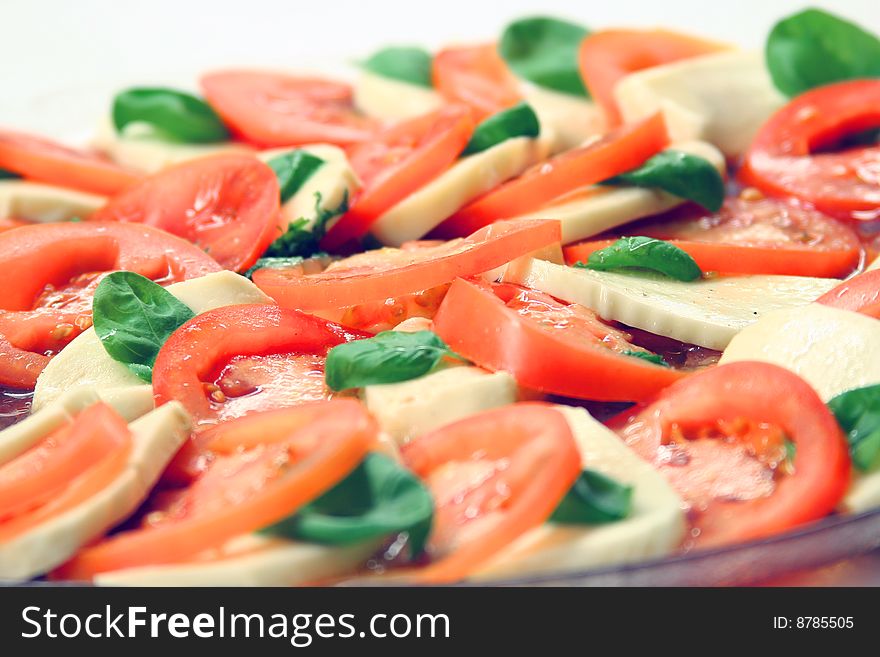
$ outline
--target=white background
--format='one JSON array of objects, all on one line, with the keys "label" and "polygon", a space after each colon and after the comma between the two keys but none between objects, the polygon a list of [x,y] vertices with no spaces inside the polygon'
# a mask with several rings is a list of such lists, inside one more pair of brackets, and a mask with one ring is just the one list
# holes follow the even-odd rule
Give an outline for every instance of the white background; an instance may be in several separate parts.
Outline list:
[{"label": "white background", "polygon": [[569,17],[594,29],[612,26],[665,26],[698,33],[750,47],[760,47],[774,21],[809,4],[825,6],[880,33],[880,0],[844,0],[811,3],[807,0],[545,0],[436,0],[430,1],[366,0],[0,0],[0,125],[36,129],[61,134],[86,121],[90,129],[113,91],[124,84],[179,83],[201,70],[228,65],[263,65],[282,68],[309,68],[320,62],[357,58],[388,42],[423,44],[431,48],[453,41],[477,41],[495,38],[511,18],[538,13]]}]

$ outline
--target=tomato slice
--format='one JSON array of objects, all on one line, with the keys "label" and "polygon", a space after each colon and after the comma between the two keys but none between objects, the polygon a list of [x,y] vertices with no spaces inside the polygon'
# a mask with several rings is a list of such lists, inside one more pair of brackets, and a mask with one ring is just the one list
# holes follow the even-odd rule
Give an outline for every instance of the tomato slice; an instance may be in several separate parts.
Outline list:
[{"label": "tomato slice", "polygon": [[4,232],[21,226],[30,225],[32,222],[25,220],[8,217],[6,218],[0,218],[0,232]]},{"label": "tomato slice", "polygon": [[616,29],[595,32],[587,36],[580,45],[579,62],[581,75],[590,93],[603,109],[609,124],[613,127],[621,124],[622,120],[613,92],[618,82],[628,74],[648,68],[725,50],[728,46],[689,35],[661,29],[647,30],[633,30]]},{"label": "tomato slice", "polygon": [[[691,207],[659,218],[630,224],[620,230],[629,235],[642,235],[670,241],[689,253],[703,270],[732,274],[776,274],[821,277],[845,276],[858,266],[862,252],[857,234],[846,225],[815,210],[775,199],[746,200],[742,198],[728,198],[719,212],[709,214]],[[565,247],[566,262],[585,261],[593,251],[607,246],[613,240],[591,240]]]},{"label": "tomato slice", "polygon": [[860,219],[874,219],[880,209],[880,146],[851,148],[835,153],[816,151],[836,144],[849,135],[880,127],[880,80],[853,80],[829,85],[811,90],[799,96],[774,114],[759,131],[746,155],[740,174],[742,180],[773,196],[792,196],[832,215]]},{"label": "tomato slice", "polygon": [[817,302],[828,306],[856,312],[880,319],[880,270],[875,269],[860,274],[842,283],[820,297]]},{"label": "tomato slice", "polygon": [[521,403],[492,410],[446,425],[407,444],[401,449],[405,464],[426,481],[435,499],[435,513],[428,549],[435,561],[416,574],[417,580],[434,583],[447,583],[463,579],[496,553],[521,535],[545,521],[553,512],[581,472],[581,458],[567,421],[553,406],[535,403]]},{"label": "tomato slice", "polygon": [[49,436],[36,446],[3,466],[0,481],[4,495],[15,495],[15,502],[6,498],[5,512],[15,514],[0,523],[0,541],[9,540],[77,506],[107,487],[125,469],[131,446],[131,434],[124,419],[108,406],[100,402],[80,412],[72,423]]},{"label": "tomato slice", "polygon": [[106,272],[117,270],[134,271],[164,285],[201,276],[222,269],[211,257],[184,240],[152,227],[114,223],[77,223],[35,224],[0,233],[0,260],[3,272],[0,288],[0,333],[5,339],[0,348],[0,380],[13,387],[32,387],[47,361],[84,330],[91,326],[91,307],[94,290]]},{"label": "tomato slice", "polygon": [[89,218],[95,221],[113,221],[139,223],[157,227],[184,238],[204,249],[224,268],[239,271],[249,268],[265,250],[274,238],[280,209],[280,194],[277,179],[272,169],[251,155],[219,154],[185,162],[163,170],[114,198]]},{"label": "tomato slice", "polygon": [[[272,414],[274,424],[265,442],[217,457],[203,474],[187,489],[175,497],[164,512],[150,514],[144,527],[120,533],[82,551],[57,572],[59,578],[88,579],[101,572],[148,565],[180,562],[202,551],[217,547],[232,538],[263,528],[288,516],[345,477],[362,459],[379,432],[375,423],[359,402],[352,400],[320,402],[320,413],[307,406],[291,408]],[[221,426],[235,432],[246,431],[249,424],[266,429],[258,414],[237,419]],[[311,420],[305,423],[300,419],[304,413]]]},{"label": "tomato slice", "polygon": [[[697,532],[696,544],[702,546],[726,544],[765,537],[832,513],[849,485],[850,461],[847,443],[832,414],[811,387],[794,373],[775,365],[758,362],[737,362],[705,370],[664,390],[655,401],[613,422],[622,438],[642,456],[662,472],[690,505]],[[784,437],[794,443],[796,451],[791,475],[782,471],[786,453]]]},{"label": "tomato slice", "polygon": [[658,113],[640,122],[622,127],[586,145],[560,154],[534,166],[518,177],[503,184],[467,205],[435,229],[432,235],[445,238],[467,235],[497,220],[519,216],[539,209],[561,196],[576,189],[597,183],[637,167],[667,144],[668,137],[663,116]]},{"label": "tomato slice", "polygon": [[137,182],[140,178],[140,174],[125,169],[97,155],[73,149],[44,138],[22,133],[0,130],[0,167],[36,181],[104,195],[115,194]]},{"label": "tomato slice", "polygon": [[253,280],[261,289],[283,306],[309,310],[355,306],[365,302],[383,300],[434,288],[447,283],[459,276],[469,276],[485,272],[538,249],[559,242],[561,235],[559,223],[555,221],[514,220],[481,229],[466,238],[415,249],[386,249],[365,252],[333,264],[319,274],[305,274],[301,266],[285,269],[260,269],[253,274]]},{"label": "tomato slice", "polygon": [[521,99],[516,79],[498,53],[496,43],[483,45],[454,47],[441,50],[434,57],[432,67],[432,78],[434,87],[450,102],[466,104],[473,111],[475,120],[480,121],[497,112],[517,104]]},{"label": "tomato slice", "polygon": [[438,176],[452,165],[466,145],[474,129],[474,121],[467,106],[449,105],[433,112],[398,123],[381,132],[373,139],[349,149],[349,161],[364,185],[348,212],[331,226],[321,243],[321,247],[332,252],[367,234],[372,223],[388,210]]},{"label": "tomato slice", "polygon": [[345,146],[370,139],[377,126],[372,120],[357,114],[353,106],[351,87],[344,83],[317,78],[294,76],[277,72],[232,70],[215,72],[202,76],[200,83],[207,100],[229,126],[246,141],[265,147],[278,147],[322,142]]},{"label": "tomato slice", "polygon": [[640,401],[685,376],[683,372],[653,364],[643,359],[620,354],[624,351],[644,351],[629,342],[627,334],[601,322],[592,311],[581,306],[562,303],[543,293],[511,285],[486,286],[459,278],[452,285],[434,319],[434,329],[453,350],[487,369],[509,371],[522,386],[566,396],[603,401]]}]

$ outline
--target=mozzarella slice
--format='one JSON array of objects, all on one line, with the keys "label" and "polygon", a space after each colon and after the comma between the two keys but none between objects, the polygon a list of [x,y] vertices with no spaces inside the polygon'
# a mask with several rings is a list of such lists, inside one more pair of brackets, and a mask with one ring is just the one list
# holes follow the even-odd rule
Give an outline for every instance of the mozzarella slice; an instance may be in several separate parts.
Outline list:
[{"label": "mozzarella slice", "polygon": [[[32,407],[33,411],[39,410],[60,396],[64,391],[81,386],[94,386],[100,395],[106,389],[147,385],[124,365],[109,356],[92,328],[79,335],[50,361],[38,378],[35,389]],[[271,299],[260,291],[251,281],[244,277],[229,271],[223,271],[168,286],[168,290],[197,314],[222,306],[249,303],[274,303]]]},{"label": "mozzarella slice", "polygon": [[[316,144],[301,147],[301,149],[323,160],[323,164],[314,171],[295,194],[282,206],[282,214],[287,225],[301,218],[307,219],[306,228],[311,229],[317,214],[317,207],[326,211],[336,211],[346,198],[350,200],[361,185],[343,150],[335,146],[327,144]],[[290,148],[281,148],[261,152],[258,157],[265,162],[289,152]]]},{"label": "mozzarella slice", "polygon": [[524,259],[510,264],[504,275],[506,281],[537,289],[567,302],[580,304],[596,311],[601,317],[684,342],[719,350],[724,349],[737,333],[771,311],[783,308],[803,307],[837,284],[837,280],[802,277],[761,275],[710,278],[689,282],[682,282],[647,273],[636,274],[598,271],[555,264],[543,260]]},{"label": "mozzarella slice", "polygon": [[407,241],[421,238],[471,200],[496,187],[504,181],[521,173],[547,155],[548,145],[545,140],[519,137],[506,140],[485,151],[462,158],[446,171],[382,215],[371,227],[371,233],[385,245],[398,246]]},{"label": "mozzarella slice", "polygon": [[595,470],[633,487],[632,510],[627,518],[611,523],[592,526],[559,524],[547,522],[518,538],[479,570],[474,579],[481,580],[504,577],[518,577],[584,569],[638,561],[670,554],[684,538],[687,525],[684,513],[684,503],[664,478],[646,462],[641,459],[612,432],[590,416],[584,409],[560,406],[559,410],[566,416],[579,447],[584,468]]},{"label": "mozzarella slice", "polygon": [[43,223],[68,221],[74,218],[86,218],[105,204],[108,199],[103,196],[77,191],[51,185],[15,179],[0,181],[0,217],[9,217]]},{"label": "mozzarella slice", "polygon": [[209,155],[231,152],[253,152],[248,146],[236,142],[204,143],[188,143],[168,141],[160,138],[146,126],[129,126],[121,136],[116,130],[111,120],[107,119],[100,124],[92,143],[94,147],[122,166],[148,174],[156,172],[171,165]]},{"label": "mozzarella slice", "polygon": [[[516,218],[537,219],[556,219],[561,222],[562,243],[569,243],[590,237],[637,219],[662,213],[685,202],[680,198],[659,190],[625,186],[609,186],[593,185],[573,192],[550,205]],[[723,175],[725,171],[725,161],[723,155],[713,146],[705,142],[677,142],[669,148],[697,155],[711,162]]]},{"label": "mozzarella slice", "polygon": [[852,513],[858,513],[880,507],[880,471],[876,470],[865,473],[854,470],[851,485],[840,505],[841,510]]},{"label": "mozzarella slice", "polygon": [[438,427],[482,411],[516,402],[517,387],[513,378],[506,372],[490,373],[477,367],[455,365],[406,382],[366,386],[363,393],[367,408],[376,418],[382,428],[393,440],[402,445],[417,436]]},{"label": "mozzarella slice", "polygon": [[545,128],[552,135],[551,150],[555,153],[574,148],[591,138],[604,133],[606,129],[604,116],[596,104],[589,99],[559,92],[521,81],[521,90],[524,100],[531,105],[538,117],[543,132]]},{"label": "mozzarella slice", "polygon": [[735,157],[745,152],[758,130],[774,112],[785,104],[786,98],[774,88],[761,52],[727,51],[684,60],[635,72],[623,78],[616,86],[614,94],[625,122],[636,121],[662,110],[670,136],[674,140],[699,139],[715,144],[727,157]]},{"label": "mozzarella slice", "polygon": [[132,448],[125,468],[107,487],[74,507],[10,540],[0,543],[0,579],[23,580],[42,574],[66,561],[81,547],[99,537],[135,511],[147,496],[161,473],[188,436],[190,427],[188,415],[178,402],[170,402],[128,425],[132,432]]},{"label": "mozzarella slice", "polygon": [[379,119],[392,121],[406,119],[430,112],[443,104],[443,98],[433,89],[381,76],[361,69],[354,85],[354,103],[359,110],[368,116]]},{"label": "mozzarella slice", "polygon": [[371,541],[350,546],[328,546],[250,535],[231,540],[218,552],[205,553],[203,561],[195,560],[189,563],[125,569],[101,574],[95,578],[95,584],[107,586],[290,586],[310,583],[346,575],[356,571],[380,546],[379,542]]}]

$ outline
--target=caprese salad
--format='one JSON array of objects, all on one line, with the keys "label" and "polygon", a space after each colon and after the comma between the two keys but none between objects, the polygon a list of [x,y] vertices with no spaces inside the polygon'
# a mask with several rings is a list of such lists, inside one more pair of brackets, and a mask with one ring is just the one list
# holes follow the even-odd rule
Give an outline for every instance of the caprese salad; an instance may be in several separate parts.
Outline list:
[{"label": "caprese salad", "polygon": [[290,585],[362,580],[435,584],[583,570],[769,537],[833,514],[869,512],[880,500],[880,39],[846,19],[812,8],[782,19],[770,30],[763,54],[665,29],[598,29],[542,15],[514,21],[494,40],[433,51],[393,44],[360,60],[352,80],[266,70],[219,70],[202,74],[196,90],[136,86],[116,93],[88,150],[9,129],[0,130],[0,379],[5,428],[0,432],[0,580],[43,578],[113,585]]}]

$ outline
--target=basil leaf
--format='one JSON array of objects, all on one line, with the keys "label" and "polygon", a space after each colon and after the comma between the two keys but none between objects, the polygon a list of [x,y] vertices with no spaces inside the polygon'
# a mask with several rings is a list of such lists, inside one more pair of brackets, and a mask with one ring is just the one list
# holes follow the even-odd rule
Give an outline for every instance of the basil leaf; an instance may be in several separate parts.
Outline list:
[{"label": "basil leaf", "polygon": [[866,471],[880,466],[880,384],[845,391],[831,399],[827,405],[835,416],[838,423],[846,434],[853,462],[858,469]]},{"label": "basil leaf", "polygon": [[95,290],[93,301],[93,326],[104,348],[113,359],[127,365],[129,369],[146,382],[151,382],[153,364],[160,349],[170,335],[183,324],[194,316],[192,310],[163,288],[147,278],[129,271],[116,271],[103,278]]},{"label": "basil leaf", "polygon": [[670,366],[660,354],[648,352],[632,350],[623,350],[622,355],[639,358],[648,362],[668,368]]},{"label": "basil leaf", "polygon": [[273,269],[283,269],[295,266],[301,264],[305,258],[299,256],[294,256],[290,257],[265,257],[258,259],[256,263],[249,269],[242,274],[242,275],[251,280],[255,271],[266,268]]},{"label": "basil leaf", "polygon": [[625,518],[631,513],[633,486],[625,485],[597,471],[585,469],[571,487],[550,517],[550,521],[562,524],[602,524],[617,521]]},{"label": "basil leaf", "polygon": [[573,266],[577,267],[605,271],[633,268],[651,270],[681,281],[692,281],[701,277],[702,271],[690,255],[678,247],[668,242],[644,236],[622,237],[606,248],[591,253],[586,264],[579,262]]},{"label": "basil leaf", "polygon": [[281,204],[285,203],[296,194],[305,182],[324,164],[324,160],[302,149],[295,149],[275,157],[266,162],[275,173],[279,184],[281,195]]},{"label": "basil leaf", "polygon": [[22,177],[18,174],[4,169],[0,169],[0,180],[9,179],[18,179]]},{"label": "basil leaf", "polygon": [[464,156],[482,152],[509,139],[519,137],[537,137],[540,133],[540,126],[538,118],[531,106],[524,102],[499,112],[487,118],[476,127],[468,143],[460,155]]},{"label": "basil leaf", "polygon": [[433,500],[430,493],[416,476],[384,454],[370,453],[348,476],[318,498],[301,508],[293,515],[260,531],[265,534],[329,545],[349,545],[406,531],[412,557],[423,551],[433,520]]},{"label": "basil leaf", "polygon": [[405,332],[399,331],[384,331],[371,338],[341,344],[331,349],[328,353],[325,365],[325,378],[328,386],[336,391],[376,384],[396,383],[419,377],[429,372],[445,357],[460,358],[432,331]]},{"label": "basil leaf", "polygon": [[188,93],[166,88],[132,88],[115,95],[112,111],[113,122],[118,133],[122,133],[130,123],[147,123],[164,136],[183,142],[196,143],[204,143],[226,141],[229,137],[229,133],[217,113],[203,100]]},{"label": "basil leaf", "polygon": [[394,46],[381,49],[362,62],[361,66],[367,70],[380,76],[397,80],[412,84],[430,88],[433,86],[432,79],[432,55],[427,51],[418,47],[410,47]]},{"label": "basil leaf", "polygon": [[521,19],[512,23],[504,30],[499,43],[499,53],[515,73],[537,85],[572,95],[588,97],[588,93],[579,73],[578,52],[581,42],[589,32],[585,27],[555,18],[538,16]]},{"label": "basil leaf", "polygon": [[723,178],[716,168],[707,160],[696,155],[674,150],[665,150],[653,156],[638,168],[606,180],[602,184],[625,185],[649,188],[657,188],[684,199],[693,201],[712,212],[718,211],[722,206],[725,194],[725,184]]},{"label": "basil leaf", "polygon": [[322,206],[322,196],[320,192],[315,192],[315,216],[314,220],[302,217],[290,223],[284,233],[270,244],[262,256],[266,258],[310,257],[322,252],[319,244],[327,230],[327,225],[330,220],[348,211],[348,196],[347,191],[337,208],[326,208]]},{"label": "basil leaf", "polygon": [[788,462],[793,464],[796,456],[797,451],[797,447],[795,443],[786,437],[784,440],[785,457]]},{"label": "basil leaf", "polygon": [[820,9],[808,9],[781,20],[775,25],[768,36],[765,48],[765,60],[774,84],[780,91],[790,97],[796,96],[810,89],[832,83],[851,79],[880,77],[880,39],[851,22]]}]

